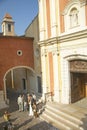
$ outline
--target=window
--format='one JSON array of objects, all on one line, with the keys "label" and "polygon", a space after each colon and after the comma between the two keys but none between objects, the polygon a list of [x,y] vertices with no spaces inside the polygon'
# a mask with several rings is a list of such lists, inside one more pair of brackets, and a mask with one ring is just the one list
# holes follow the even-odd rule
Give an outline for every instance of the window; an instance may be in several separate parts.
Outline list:
[{"label": "window", "polygon": [[8,24],[8,32],[11,32],[11,24]]},{"label": "window", "polygon": [[78,10],[75,8],[73,8],[70,12],[70,28],[74,27],[78,25]]},{"label": "window", "polygon": [[18,56],[22,56],[22,50],[18,50],[17,53]]},{"label": "window", "polygon": [[3,33],[4,31],[4,24],[3,26]]},{"label": "window", "polygon": [[22,79],[23,83],[23,90],[26,90],[26,79]]},{"label": "window", "polygon": [[63,13],[64,17],[64,22],[65,32],[68,33],[76,32],[80,30],[81,27],[81,30],[84,25],[85,27],[85,7],[84,9],[82,5],[81,7],[82,3],[78,0],[72,0],[68,3],[67,4],[64,9]]}]

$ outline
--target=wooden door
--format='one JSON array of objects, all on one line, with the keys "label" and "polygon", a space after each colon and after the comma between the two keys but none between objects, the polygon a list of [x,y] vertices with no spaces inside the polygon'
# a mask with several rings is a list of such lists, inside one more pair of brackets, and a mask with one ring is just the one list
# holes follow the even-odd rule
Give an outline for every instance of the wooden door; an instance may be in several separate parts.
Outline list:
[{"label": "wooden door", "polygon": [[77,101],[85,97],[85,74],[79,73],[71,73],[71,101],[72,103]]}]

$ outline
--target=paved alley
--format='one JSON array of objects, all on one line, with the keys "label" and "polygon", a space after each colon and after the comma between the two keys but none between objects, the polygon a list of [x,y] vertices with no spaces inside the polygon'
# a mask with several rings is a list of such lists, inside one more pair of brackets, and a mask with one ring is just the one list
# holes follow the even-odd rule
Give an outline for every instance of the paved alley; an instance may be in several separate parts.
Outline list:
[{"label": "paved alley", "polygon": [[5,110],[8,110],[9,111],[11,115],[10,117],[11,121],[14,126],[14,130],[58,130],[58,129],[54,127],[50,124],[46,123],[46,122],[41,120],[39,117],[37,118],[30,117],[28,114],[28,111],[24,112],[25,111],[20,112],[18,111],[18,107],[16,99],[17,100],[16,96],[17,97],[16,95],[9,95],[13,98],[10,98],[13,100],[10,100],[10,106],[8,108],[1,110],[0,111],[0,130],[3,130],[3,126],[5,122],[4,123],[3,115]]},{"label": "paved alley", "polygon": [[[58,130],[58,129],[52,126],[44,121],[43,121],[38,118],[33,118],[28,116],[28,112],[23,112],[15,111],[11,113],[11,121],[14,126],[14,129],[17,130]],[[0,130],[3,130],[4,120],[2,115],[0,118]]]}]

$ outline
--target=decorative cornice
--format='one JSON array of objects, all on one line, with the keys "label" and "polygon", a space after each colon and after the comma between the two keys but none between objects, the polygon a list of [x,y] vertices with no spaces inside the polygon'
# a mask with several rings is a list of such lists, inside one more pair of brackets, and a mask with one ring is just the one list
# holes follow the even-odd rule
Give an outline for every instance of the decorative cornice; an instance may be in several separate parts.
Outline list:
[{"label": "decorative cornice", "polygon": [[86,38],[87,38],[87,29],[85,30],[84,30],[76,32],[69,34],[63,35],[58,38],[60,43],[63,42],[65,42],[79,39]]},{"label": "decorative cornice", "polygon": [[77,72],[75,71],[82,72],[87,72],[87,60],[83,60],[79,59],[80,60],[76,60],[70,61],[70,71],[74,71]]},{"label": "decorative cornice", "polygon": [[81,6],[87,5],[87,0],[80,0],[81,2]]},{"label": "decorative cornice", "polygon": [[39,43],[40,47],[45,46],[56,44],[69,41],[80,39],[85,38],[87,38],[87,29],[80,31],[68,34],[64,34],[60,36],[51,38],[46,40],[40,41],[39,41],[38,45]]},{"label": "decorative cornice", "polygon": [[55,44],[57,44],[58,38],[59,37],[52,37],[54,38],[45,39],[47,40],[39,41],[38,45],[39,43],[40,47],[45,45],[46,46],[50,44],[50,45]]}]

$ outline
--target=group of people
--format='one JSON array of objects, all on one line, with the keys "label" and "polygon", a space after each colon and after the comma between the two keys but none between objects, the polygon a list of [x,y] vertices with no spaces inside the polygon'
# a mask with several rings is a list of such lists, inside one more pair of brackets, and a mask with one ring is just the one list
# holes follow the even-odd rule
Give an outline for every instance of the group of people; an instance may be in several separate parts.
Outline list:
[{"label": "group of people", "polygon": [[33,92],[32,94],[27,94],[27,98],[26,99],[25,95],[22,95],[20,94],[17,100],[18,105],[20,113],[22,111],[27,111],[28,110],[29,117],[30,116],[34,116],[35,118],[38,117],[37,109],[36,96]]}]

